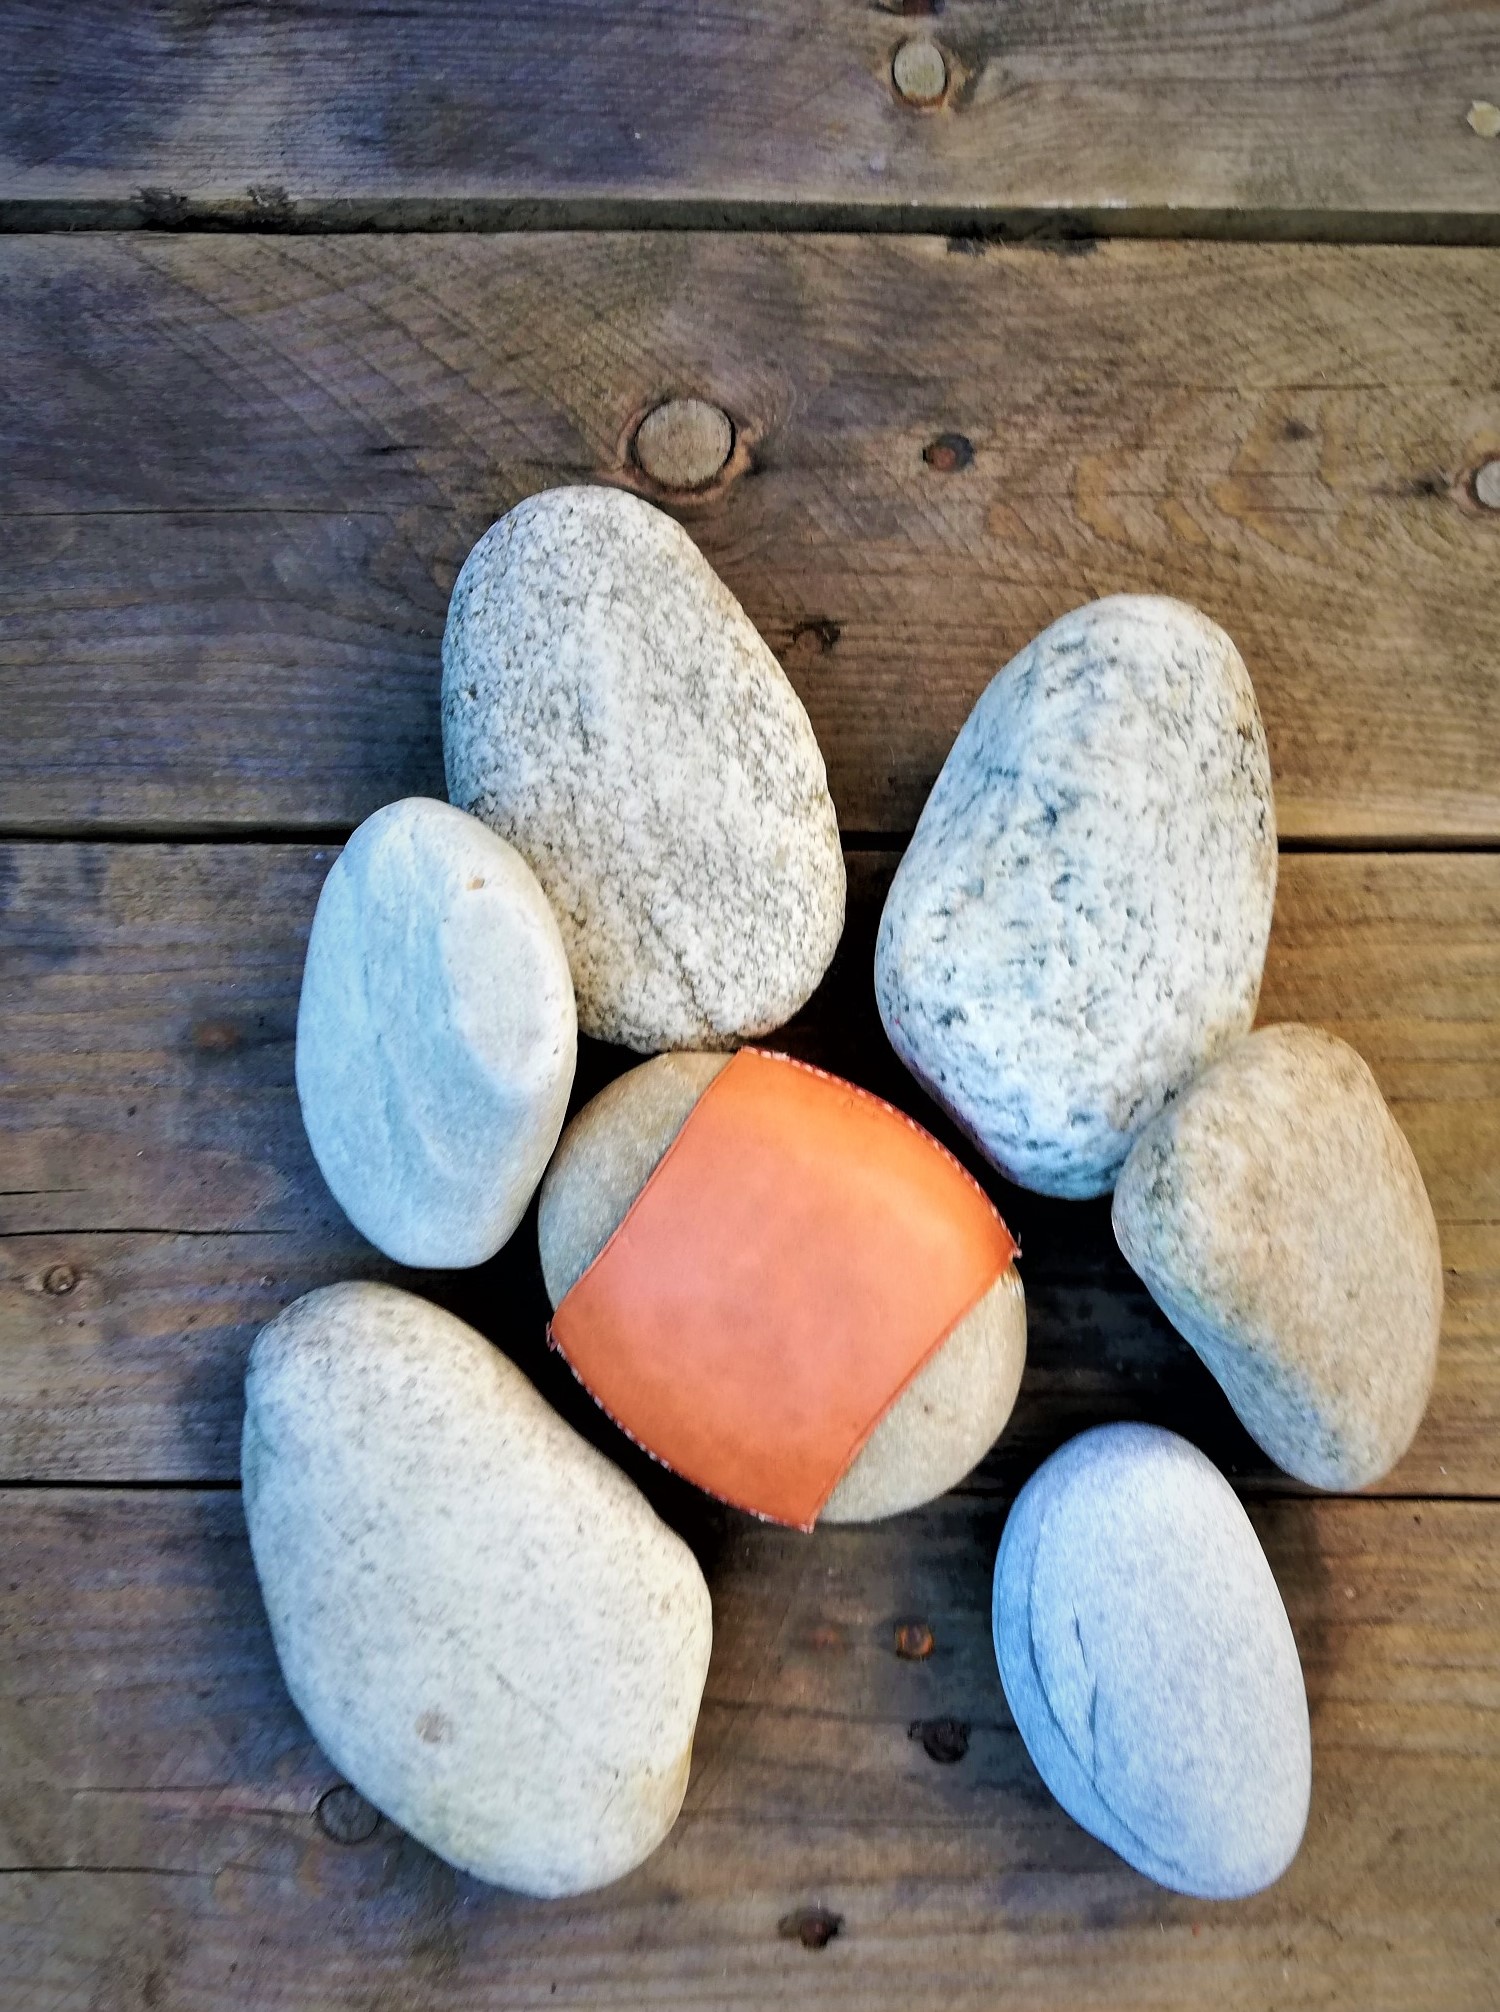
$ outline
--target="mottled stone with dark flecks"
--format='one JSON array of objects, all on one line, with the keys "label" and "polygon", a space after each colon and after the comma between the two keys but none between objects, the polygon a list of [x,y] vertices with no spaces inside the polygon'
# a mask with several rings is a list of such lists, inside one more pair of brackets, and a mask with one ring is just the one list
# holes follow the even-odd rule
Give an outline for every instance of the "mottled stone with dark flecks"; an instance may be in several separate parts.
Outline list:
[{"label": "mottled stone with dark flecks", "polygon": [[1280,1024],[1260,1030],[1234,1046],[1146,1129],[1132,1148],[1116,1188],[1112,1215],[1120,1248],[1163,1309],[1221,1383],[1248,1431],[1276,1464],[1303,1481],[1328,1489],[1352,1490],[1385,1476],[1408,1447],[1424,1414],[1435,1370],[1443,1297],[1442,1263],[1435,1217],[1414,1155],[1360,1055],[1318,1028]]},{"label": "mottled stone with dark flecks", "polygon": [[664,1840],[682,1803],[711,1645],[710,1596],[694,1557],[623,1474],[566,1426],[507,1358],[453,1316],[389,1286],[348,1282],[305,1295],[262,1330],[250,1354],[242,1454],[244,1505],[254,1560],[287,1688],[332,1765],[374,1806],[450,1863],[487,1881],[541,1897],[575,1893],[619,1879]]},{"label": "mottled stone with dark flecks", "polygon": [[[829,1523],[874,1521],[924,1503],[953,1486],[983,1458],[1010,1419],[1024,1366],[1026,1331],[1024,1290],[1014,1263],[959,1322],[884,1414],[830,1495],[818,1520]],[[539,1241],[544,1277],[554,1308],[599,1255],[727,1058],[709,1054],[680,1053],[659,1057],[624,1074],[600,1093],[568,1124],[543,1184],[539,1204]]]},{"label": "mottled stone with dark flecks", "polygon": [[1004,1528],[994,1579],[993,1630],[1002,1683],[1018,1730],[1046,1785],[1074,1819],[1146,1875],[1173,1890],[1226,1900],[1256,1892],[1281,1876],[1298,1850],[1309,1810],[1311,1762],[1308,1710],[1297,1647],[1270,1567],[1237,1497],[1212,1465],[1186,1441],[1156,1427],[1121,1424],[1095,1428],[1070,1441],[1039,1468],[1019,1495]]},{"label": "mottled stone with dark flecks", "polygon": [[568,951],[583,1031],[640,1050],[725,1048],[781,1025],[802,1005],[826,970],[843,928],[846,875],[823,760],[801,701],[741,608],[675,521],[623,490],[578,487],[530,497],[481,537],[456,582],[443,644],[443,737],[450,799],[484,819],[524,853],[553,903]]},{"label": "mottled stone with dark flecks", "polygon": [[1267,746],[1250,679],[1232,641],[1201,613],[1165,597],[1120,596],[1086,605],[1047,629],[988,685],[955,742],[896,875],[882,916],[876,956],[876,995],[887,1033],[903,1061],[1008,1178],[1045,1193],[1080,1198],[1109,1190],[1134,1137],[1174,1093],[1252,1024],[1270,928],[1276,873],[1276,842]]}]

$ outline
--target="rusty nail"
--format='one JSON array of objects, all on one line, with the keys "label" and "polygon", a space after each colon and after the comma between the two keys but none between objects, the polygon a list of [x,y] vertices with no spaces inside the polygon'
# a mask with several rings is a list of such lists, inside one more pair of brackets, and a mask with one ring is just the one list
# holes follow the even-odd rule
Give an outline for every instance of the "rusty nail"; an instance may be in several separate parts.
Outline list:
[{"label": "rusty nail", "polygon": [[42,1281],[44,1292],[54,1296],[63,1296],[72,1292],[78,1283],[78,1275],[74,1267],[67,1263],[53,1264],[45,1273]]},{"label": "rusty nail", "polygon": [[974,458],[974,448],[968,437],[958,433],[944,433],[935,437],[923,450],[923,460],[929,466],[941,472],[954,472],[970,467]]},{"label": "rusty nail", "polygon": [[823,1907],[811,1907],[797,1910],[782,1917],[778,1924],[778,1935],[783,1939],[799,1941],[806,1949],[821,1950],[842,1931],[844,1917]]},{"label": "rusty nail", "polygon": [[337,1784],[321,1797],[316,1808],[316,1818],[320,1828],[333,1842],[343,1845],[355,1845],[367,1841],[374,1833],[380,1822],[379,1812],[349,1784]]},{"label": "rusty nail", "polygon": [[948,86],[948,69],[942,50],[926,36],[913,36],[899,45],[892,62],[892,78],[898,94],[907,103],[921,107],[931,106],[941,102]]},{"label": "rusty nail", "polygon": [[900,1624],[895,1630],[895,1652],[900,1659],[916,1661],[924,1660],[932,1654],[934,1647],[934,1636],[930,1627],[922,1622]]}]

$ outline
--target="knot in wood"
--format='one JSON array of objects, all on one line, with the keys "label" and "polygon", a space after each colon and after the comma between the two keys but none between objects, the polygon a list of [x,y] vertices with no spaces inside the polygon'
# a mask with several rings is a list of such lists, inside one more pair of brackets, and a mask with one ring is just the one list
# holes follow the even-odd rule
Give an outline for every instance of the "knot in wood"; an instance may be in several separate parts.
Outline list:
[{"label": "knot in wood", "polygon": [[634,443],[635,457],[646,475],[663,489],[692,492],[713,483],[728,461],[734,445],[734,427],[725,411],[698,397],[668,400],[648,413],[637,430]]},{"label": "knot in wood", "polygon": [[925,36],[915,36],[900,44],[892,61],[892,77],[897,92],[904,101],[915,106],[930,106],[939,103],[947,90],[948,72],[946,60],[940,47]]}]

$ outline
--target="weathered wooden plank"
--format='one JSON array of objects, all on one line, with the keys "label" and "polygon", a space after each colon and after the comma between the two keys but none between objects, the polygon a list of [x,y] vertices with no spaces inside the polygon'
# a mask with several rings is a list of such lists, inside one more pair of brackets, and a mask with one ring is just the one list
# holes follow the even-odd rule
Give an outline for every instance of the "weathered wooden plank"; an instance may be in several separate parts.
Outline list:
[{"label": "weathered wooden plank", "polygon": [[0,829],[58,831],[346,828],[391,796],[439,787],[438,645],[451,579],[475,535],[521,495],[559,481],[632,481],[631,427],[662,396],[691,391],[722,403],[740,431],[730,479],[678,511],[787,665],[814,718],[846,831],[907,831],[971,701],[1001,662],[1064,609],[1109,590],[1168,590],[1204,606],[1237,636],[1253,672],[1270,732],[1284,834],[1365,841],[1500,837],[1500,671],[1494,595],[1500,514],[1477,501],[1473,471],[1500,456],[1500,252],[1113,243],[1080,258],[925,239],[741,238],[660,232],[633,236],[7,239],[0,255],[0,501],[9,558],[0,587]]},{"label": "weathered wooden plank", "polygon": [[[1226,10],[1198,0],[1102,11],[1087,0],[927,0],[852,7],[830,0],[704,9],[688,0],[392,7],[379,0],[289,11],[264,0],[122,8],[87,0],[61,13],[34,0],[6,8],[0,58],[9,85],[0,115],[0,215],[13,224],[172,224],[194,219],[267,225],[534,222],[539,219],[784,222],[799,212],[846,223],[958,216],[1031,229],[1064,212],[1110,228],[1493,229],[1500,158],[1466,117],[1476,97],[1500,98],[1495,9],[1446,0],[1365,5],[1263,0]],[[945,51],[949,85],[942,105],[923,110],[893,89],[893,57],[913,34]]]},{"label": "weathered wooden plank", "polygon": [[[344,1275],[398,1276],[473,1320],[518,1358],[563,1411],[629,1463],[633,1458],[541,1344],[545,1313],[529,1222],[498,1261],[474,1273],[416,1276],[383,1264],[341,1218],[310,1161],[292,1089],[292,1048],[303,941],[331,848],[296,846],[32,846],[0,849],[7,970],[12,974],[0,1108],[6,1175],[0,1200],[0,1478],[225,1479],[236,1473],[243,1357],[257,1325],[299,1292]],[[1317,1020],[1350,1038],[1369,1059],[1418,1151],[1441,1220],[1449,1301],[1437,1391],[1418,1444],[1385,1486],[1404,1493],[1485,1494],[1500,1488],[1500,861],[1488,855],[1380,857],[1284,856],[1263,1015]],[[1026,1387],[1012,1427],[971,1487],[1002,1491],[1066,1434],[1100,1417],[1144,1415],[1188,1432],[1251,1487],[1283,1487],[1239,1430],[1207,1374],[1158,1316],[1114,1249],[1105,1206],[1052,1204],[990,1182],[1022,1242],[1031,1331]],[[877,1025],[869,974],[875,924],[895,855],[853,854],[847,938],[826,987],[783,1039],[792,1050],[855,1077],[933,1125],[976,1165],[896,1062]],[[576,1095],[581,1099],[630,1058],[589,1046]]]},{"label": "weathered wooden plank", "polygon": [[[1301,1855],[1279,1886],[1244,1904],[1195,1903],[1153,1888],[1071,1824],[1041,1788],[1009,1719],[988,1640],[989,1583],[1003,1506],[955,1499],[876,1529],[794,1536],[728,1514],[688,1526],[713,1590],[716,1641],[686,1809],[667,1845],[636,1874],[590,1899],[527,1903],[451,1873],[384,1823],[360,1846],[332,1843],[313,1814],[334,1779],[283,1693],[258,1600],[236,1495],[7,1492],[0,1495],[9,1595],[0,1629],[0,1777],[7,1867],[37,1868],[0,1877],[0,1981],[8,2003],[178,2009],[434,2007],[824,2005],[887,2009],[1094,2006],[1284,2012],[1339,2003],[1384,2012],[1488,2008],[1500,1953],[1500,1505],[1310,1501],[1251,1506],[1293,1621],[1307,1676],[1315,1752],[1312,1822]],[[909,1729],[940,1717],[964,1726],[968,1747],[956,1763],[937,1765]],[[840,1917],[839,1933],[819,1951],[779,1928],[815,1906]],[[928,1661],[897,1658],[894,1628],[913,1619],[934,1631]]]}]

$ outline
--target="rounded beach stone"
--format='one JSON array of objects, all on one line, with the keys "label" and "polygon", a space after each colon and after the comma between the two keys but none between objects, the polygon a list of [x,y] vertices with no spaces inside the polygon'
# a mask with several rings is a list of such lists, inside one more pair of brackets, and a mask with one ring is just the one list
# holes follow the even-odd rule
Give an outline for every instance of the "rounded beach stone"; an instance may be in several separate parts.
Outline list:
[{"label": "rounded beach stone", "polygon": [[1116,1240],[1152,1295],[1219,1381],[1248,1431],[1276,1464],[1303,1481],[1328,1489],[1355,1489],[1384,1476],[1408,1448],[1425,1410],[1435,1369],[1443,1296],[1442,1262],[1433,1211],[1414,1155],[1358,1053],[1314,1027],[1277,1024],[1239,1042],[1140,1135],[1121,1174],[1112,1206]]},{"label": "rounded beach stone", "polygon": [[1311,1776],[1310,1727],[1298,1653],[1274,1577],[1243,1509],[1227,1483],[1198,1451],[1170,1432],[1139,1425],[1109,1425],[1083,1433],[1043,1464],[1019,1495],[1005,1526],[995,1572],[993,1622],[1001,1679],[1021,1737],[1049,1789],[1073,1818],[1148,1876],[1175,1890],[1209,1899],[1254,1893],[1280,1876],[1297,1852],[1308,1815]]},{"label": "rounded beach stone", "polygon": [[783,1024],[817,987],[841,935],[845,902],[845,867],[823,762],[804,708],[768,648],[684,531],[672,519],[625,491],[579,486],[532,496],[490,529],[470,553],[454,589],[443,646],[443,733],[449,795],[513,842],[532,864],[561,922],[585,1033],[639,1050],[725,1048]]},{"label": "rounded beach stone", "polygon": [[470,1267],[492,1256],[510,1237],[533,1195],[561,1130],[576,1063],[576,1017],[566,953],[547,899],[520,853],[476,819],[435,800],[413,798],[383,808],[358,828],[327,875],[312,926],[298,1011],[295,1077],[307,1134],[324,1179],[356,1228],[390,1258],[417,1267]]},{"label": "rounded beach stone", "polygon": [[[951,1333],[892,1404],[835,1487],[818,1518],[825,1523],[876,1521],[939,1496],[969,1473],[999,1437],[1012,1411],[1024,1365],[1026,1333],[1024,1290],[1013,1264]],[[618,1077],[569,1122],[542,1186],[538,1219],[542,1269],[554,1308],[599,1255],[727,1057],[683,1052],[659,1057]]]},{"label": "rounded beach stone", "polygon": [[664,1840],[682,1803],[711,1643],[710,1597],[694,1557],[622,1474],[566,1426],[505,1357],[454,1317],[394,1288],[363,1283],[327,1287],[296,1302],[262,1330],[250,1355],[242,1459],[246,1521],[275,1644],[291,1696],[333,1766],[370,1802],[444,1859],[482,1879],[540,1897],[580,1892],[621,1877]]},{"label": "rounded beach stone", "polygon": [[937,780],[884,906],[876,953],[876,996],[889,1039],[907,1066],[1009,1179],[1045,1193],[1078,1199],[1109,1190],[1134,1137],[1167,1100],[1252,1023],[1266,953],[1276,876],[1276,841],[1266,741],[1249,678],[1231,639],[1199,612],[1168,598],[1122,595],[1085,606],[1048,628],[991,682],[963,727]]}]

